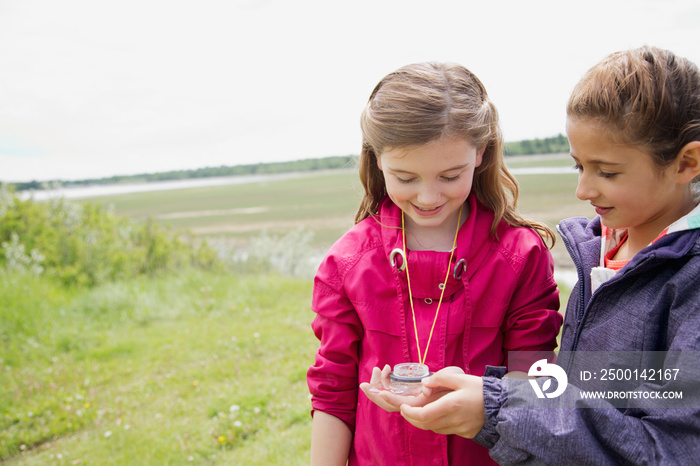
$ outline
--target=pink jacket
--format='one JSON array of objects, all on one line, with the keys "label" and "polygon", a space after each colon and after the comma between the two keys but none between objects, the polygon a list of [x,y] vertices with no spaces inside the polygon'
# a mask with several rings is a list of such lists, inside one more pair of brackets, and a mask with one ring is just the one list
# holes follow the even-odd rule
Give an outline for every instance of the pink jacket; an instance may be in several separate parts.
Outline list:
[{"label": "pink jacket", "polygon": [[[372,368],[418,360],[405,272],[391,266],[389,258],[392,250],[402,247],[400,211],[387,197],[380,206],[378,218],[368,218],[359,223],[334,244],[319,269],[315,279],[312,306],[317,315],[311,325],[321,345],[307,375],[313,408],[337,417],[346,423],[355,434],[349,464],[487,464],[491,461],[486,448],[462,437],[441,435],[414,428],[397,413],[388,413],[371,402],[359,389],[359,383],[369,381]],[[468,200],[471,214],[460,229],[450,274],[426,361],[432,372],[451,365],[461,366],[468,374],[483,375],[486,365],[506,365],[508,351],[553,351],[562,321],[551,256],[538,234],[527,228],[513,228],[502,222],[497,229],[498,240],[489,235],[494,215],[471,195]],[[408,251],[408,264],[421,348],[424,352],[444,279],[450,252]],[[509,370],[528,370],[531,360]]]}]

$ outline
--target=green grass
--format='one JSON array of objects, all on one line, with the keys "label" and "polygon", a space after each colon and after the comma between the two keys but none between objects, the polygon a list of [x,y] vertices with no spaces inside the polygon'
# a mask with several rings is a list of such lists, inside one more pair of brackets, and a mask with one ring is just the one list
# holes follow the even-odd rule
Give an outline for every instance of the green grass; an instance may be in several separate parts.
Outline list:
[{"label": "green grass", "polygon": [[[188,271],[179,275],[101,286],[92,290],[64,290],[45,280],[3,277],[0,293],[3,326],[0,371],[0,461],[9,464],[231,464],[308,464],[310,405],[305,377],[317,345],[310,329],[310,281],[272,276],[242,276]],[[18,288],[27,299],[18,300]]]},{"label": "green grass", "polygon": [[324,173],[312,172],[296,178],[260,182],[153,192],[144,192],[90,199],[90,202],[100,202],[113,206],[116,213],[140,220],[151,217],[160,222],[210,238],[224,237],[244,245],[248,242],[249,238],[266,229],[278,234],[287,232],[302,227],[315,231],[317,242],[327,247],[353,225],[354,216],[361,197],[361,186],[355,170],[338,170]]}]

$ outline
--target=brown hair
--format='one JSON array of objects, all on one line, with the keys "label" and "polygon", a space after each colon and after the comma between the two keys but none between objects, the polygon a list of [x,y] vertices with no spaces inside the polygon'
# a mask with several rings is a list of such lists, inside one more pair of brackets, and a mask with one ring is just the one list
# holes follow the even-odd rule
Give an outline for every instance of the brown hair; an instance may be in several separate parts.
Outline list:
[{"label": "brown hair", "polygon": [[494,236],[499,222],[504,221],[511,226],[522,226],[534,229],[544,241],[554,243],[554,232],[546,225],[521,218],[516,208],[519,190],[517,182],[504,166],[503,141],[496,109],[479,79],[464,66],[448,63],[420,63],[402,67],[383,78],[374,89],[361,116],[363,142],[359,165],[360,176],[365,192],[355,219],[358,222],[377,213],[380,202],[386,193],[384,178],[377,164],[377,156],[388,148],[400,148],[422,145],[447,137],[462,137],[478,148],[485,146],[482,164],[475,170],[472,191],[483,204],[496,214],[490,232]]},{"label": "brown hair", "polygon": [[678,57],[669,51],[649,46],[613,53],[589,70],[575,87],[567,105],[567,117],[578,119],[591,119],[607,128],[610,135],[621,143],[639,146],[650,154],[655,164],[662,168],[673,162],[687,143],[700,140],[700,73],[697,66],[687,59]]}]

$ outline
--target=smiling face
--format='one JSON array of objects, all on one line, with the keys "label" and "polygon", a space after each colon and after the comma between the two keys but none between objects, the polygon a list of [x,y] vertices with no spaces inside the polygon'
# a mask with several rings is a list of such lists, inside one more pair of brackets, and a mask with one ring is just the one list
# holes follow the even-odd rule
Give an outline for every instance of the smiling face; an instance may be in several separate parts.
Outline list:
[{"label": "smiling face", "polygon": [[[463,138],[444,138],[424,145],[406,148],[390,148],[382,152],[377,158],[377,163],[384,176],[387,193],[391,199],[406,215],[407,230],[417,233],[421,231],[450,232],[454,235],[459,208],[463,205],[471,191],[474,169],[481,164],[484,148],[477,148]],[[467,217],[463,213],[462,220]]]},{"label": "smiling face", "polygon": [[630,240],[647,245],[665,228],[689,211],[692,206],[692,199],[689,206],[688,185],[679,183],[675,175],[677,168],[675,163],[663,169],[654,164],[650,155],[638,146],[616,143],[602,126],[590,120],[568,119],[567,132],[571,148],[571,153],[580,175],[576,194],[579,199],[589,201],[601,218],[603,224],[610,228],[627,228]]}]

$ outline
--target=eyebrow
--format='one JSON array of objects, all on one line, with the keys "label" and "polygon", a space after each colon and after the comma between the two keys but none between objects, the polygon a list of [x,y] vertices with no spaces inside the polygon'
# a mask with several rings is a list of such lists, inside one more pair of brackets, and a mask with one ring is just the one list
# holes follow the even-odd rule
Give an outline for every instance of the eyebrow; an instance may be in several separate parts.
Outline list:
[{"label": "eyebrow", "polygon": [[[622,165],[622,163],[612,162],[601,160],[594,159],[587,162],[587,163],[597,165],[617,166]],[[580,162],[578,158],[576,158],[572,153],[571,156],[576,162]]]},{"label": "eyebrow", "polygon": [[[464,164],[463,164],[452,167],[442,171],[439,173],[444,173],[448,172],[462,169],[466,168],[471,165],[468,163]],[[395,169],[389,166],[389,170],[395,173],[406,174],[414,174],[416,173],[412,172],[405,170]]]}]

